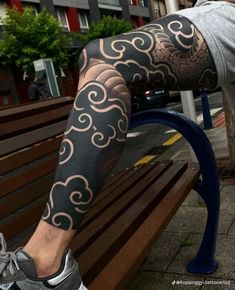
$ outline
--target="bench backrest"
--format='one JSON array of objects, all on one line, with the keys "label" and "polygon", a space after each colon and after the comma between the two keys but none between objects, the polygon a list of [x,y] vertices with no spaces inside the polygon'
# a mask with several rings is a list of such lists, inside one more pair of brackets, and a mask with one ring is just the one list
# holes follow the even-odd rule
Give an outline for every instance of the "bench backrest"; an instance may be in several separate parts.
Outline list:
[{"label": "bench backrest", "polygon": [[[29,225],[37,221],[38,216],[45,205],[45,200],[53,181],[54,172],[57,162],[59,148],[68,116],[74,99],[70,97],[64,97],[55,99],[23,105],[1,110],[0,114],[0,197],[1,201],[0,206],[0,231],[4,232],[6,238],[10,238],[21,231]],[[14,218],[14,214],[10,219],[9,215],[16,212],[26,206],[20,217]],[[27,205],[33,202],[35,203],[34,210],[27,209]],[[11,225],[16,224],[16,226]]]},{"label": "bench backrest", "polygon": [[63,97],[61,98],[53,99],[41,102],[34,103],[26,105],[18,106],[3,110],[0,111],[0,156],[8,154],[50,138],[62,133],[64,131],[66,122],[73,100],[71,97]]}]

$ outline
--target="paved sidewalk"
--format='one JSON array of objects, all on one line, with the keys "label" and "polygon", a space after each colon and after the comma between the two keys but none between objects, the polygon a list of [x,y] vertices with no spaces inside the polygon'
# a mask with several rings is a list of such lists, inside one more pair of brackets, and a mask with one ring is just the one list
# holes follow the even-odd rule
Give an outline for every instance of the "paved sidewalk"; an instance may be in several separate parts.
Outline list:
[{"label": "paved sidewalk", "polygon": [[[227,290],[235,289],[235,248],[234,244],[235,236],[235,180],[231,180],[230,183],[221,183],[221,211],[218,234],[216,258],[219,264],[217,271],[211,275],[207,276],[197,275],[192,275],[185,270],[185,266],[190,259],[194,257],[200,243],[204,229],[206,217],[206,209],[196,193],[192,191],[178,211],[176,215],[166,229],[161,237],[155,245],[145,262],[139,270],[132,282],[128,285],[127,290],[160,290],[179,289],[184,290],[189,289],[212,290],[216,289]],[[228,158],[226,131],[225,127],[218,121],[219,127],[206,131],[214,149],[216,157],[219,160]],[[180,140],[162,155],[161,159],[173,158],[174,159],[191,159],[191,154],[188,146],[184,140]]]}]

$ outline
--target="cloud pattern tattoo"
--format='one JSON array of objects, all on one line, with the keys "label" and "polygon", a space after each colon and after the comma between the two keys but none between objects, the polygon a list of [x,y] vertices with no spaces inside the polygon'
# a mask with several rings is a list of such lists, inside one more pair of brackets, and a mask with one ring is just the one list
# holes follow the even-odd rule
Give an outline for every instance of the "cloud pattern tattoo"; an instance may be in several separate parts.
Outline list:
[{"label": "cloud pattern tattoo", "polygon": [[[96,147],[103,148],[107,147],[114,138],[120,142],[124,142],[126,139],[126,135],[128,127],[128,115],[126,107],[122,100],[117,98],[113,98],[108,96],[107,91],[104,85],[96,81],[91,81],[80,90],[79,94],[74,103],[74,108],[73,106],[74,113],[72,125],[65,131],[65,137],[73,131],[80,132],[84,132],[91,131],[91,143]],[[102,118],[96,117],[102,113]],[[112,118],[113,114],[115,114],[117,118]],[[98,118],[100,122],[96,122]],[[110,123],[106,122],[110,119]]]},{"label": "cloud pattern tattoo", "polygon": [[[52,216],[52,224],[55,226],[64,228],[69,229],[73,229],[74,223],[72,216],[77,212],[81,214],[85,213],[87,209],[87,205],[91,202],[93,198],[93,194],[90,188],[87,179],[83,176],[78,175],[74,176],[70,176],[65,182],[59,181],[55,182],[51,189],[49,201],[48,202],[42,218],[43,220],[47,220],[51,214],[55,207],[54,194],[57,194],[62,202],[60,203],[56,202],[56,212]],[[64,208],[66,208],[66,206],[70,208],[70,211],[76,211],[73,213],[69,213],[64,212]],[[83,199],[85,195],[86,199]]]},{"label": "cloud pattern tattoo", "polygon": [[[128,127],[129,111],[128,106],[131,104],[127,100],[128,91],[124,80],[116,70],[107,65],[102,68],[102,71],[110,70],[107,76],[102,76],[103,82],[98,81],[102,73],[97,76],[95,80],[87,82],[79,92],[74,102],[73,108],[71,112],[61,145],[59,157],[59,164],[56,174],[55,181],[50,193],[50,197],[43,215],[42,219],[57,227],[65,229],[74,229],[78,228],[82,217],[88,209],[103,181],[105,175],[109,172],[105,167],[107,162],[108,156],[103,156],[104,150],[112,150],[114,154],[120,155],[119,152],[126,140],[126,136]],[[112,78],[112,85],[106,86],[110,78]]]}]

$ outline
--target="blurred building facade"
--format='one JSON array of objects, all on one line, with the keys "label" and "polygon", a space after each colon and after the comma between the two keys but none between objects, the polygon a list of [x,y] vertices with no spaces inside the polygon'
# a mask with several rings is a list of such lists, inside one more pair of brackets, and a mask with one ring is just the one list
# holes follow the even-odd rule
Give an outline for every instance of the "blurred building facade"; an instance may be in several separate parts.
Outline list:
[{"label": "blurred building facade", "polygon": [[[132,22],[136,28],[141,26],[153,20],[164,16],[167,14],[165,1],[173,1],[171,0],[0,0],[0,17],[5,17],[5,5],[11,8],[15,7],[22,12],[24,8],[28,6],[34,9],[36,15],[44,8],[57,18],[62,28],[65,33],[76,32],[86,33],[89,29],[90,24],[98,22],[104,15],[112,15]],[[20,99],[20,102],[24,102],[28,100],[26,95],[28,83],[22,81],[22,78],[8,67],[5,68],[1,66],[0,69],[0,106],[7,105],[11,105],[15,103]],[[77,78],[75,74],[63,78],[63,88],[65,89],[62,94],[72,95],[76,92]],[[190,0],[179,0],[179,8],[181,9],[189,7],[192,5]],[[0,32],[2,28],[2,24],[0,20]]]},{"label": "blurred building facade", "polygon": [[[170,1],[168,0],[6,0],[4,1],[0,0],[0,16],[4,17],[4,8],[6,4],[10,7],[16,7],[19,11],[23,11],[24,7],[31,6],[37,14],[41,9],[45,8],[58,19],[64,31],[81,32],[86,32],[89,28],[90,23],[99,21],[103,15],[115,15],[119,18],[122,18],[133,22],[136,27],[139,27],[148,22],[154,19],[157,19],[166,15],[167,14],[165,1]],[[190,8],[192,4],[191,0],[179,0],[179,9]]]},{"label": "blurred building facade", "polygon": [[45,8],[58,19],[64,31],[83,32],[88,30],[90,23],[99,21],[103,15],[115,15],[119,18],[122,18],[133,22],[136,28],[153,19],[153,9],[151,0],[65,0],[8,0],[4,1],[0,1],[0,16],[4,16],[4,6],[15,7],[21,11],[28,5],[34,9],[37,14],[41,9]]}]

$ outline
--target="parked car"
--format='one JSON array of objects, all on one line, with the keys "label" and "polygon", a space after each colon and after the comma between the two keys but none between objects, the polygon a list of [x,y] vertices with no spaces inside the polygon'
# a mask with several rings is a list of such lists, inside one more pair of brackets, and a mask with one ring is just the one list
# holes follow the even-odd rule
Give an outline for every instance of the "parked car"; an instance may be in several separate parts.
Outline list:
[{"label": "parked car", "polygon": [[[165,107],[168,103],[179,102],[181,99],[180,95],[180,91],[155,90],[149,90],[147,91],[139,92],[132,91],[132,112],[137,112],[145,109],[152,108],[158,108]],[[194,98],[196,98],[202,95],[202,90],[193,90],[193,94]],[[206,93],[216,92],[221,90],[221,88],[217,88],[216,90],[210,91],[205,90]]]},{"label": "parked car", "polygon": [[161,107],[165,107],[168,103],[170,99],[170,96],[169,91],[163,90],[148,90],[150,91],[138,92],[132,93],[132,111],[140,111],[148,108],[152,108],[157,107],[157,108]]}]

